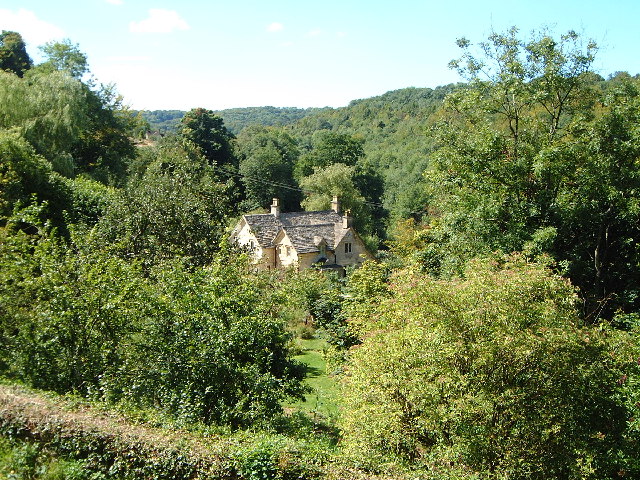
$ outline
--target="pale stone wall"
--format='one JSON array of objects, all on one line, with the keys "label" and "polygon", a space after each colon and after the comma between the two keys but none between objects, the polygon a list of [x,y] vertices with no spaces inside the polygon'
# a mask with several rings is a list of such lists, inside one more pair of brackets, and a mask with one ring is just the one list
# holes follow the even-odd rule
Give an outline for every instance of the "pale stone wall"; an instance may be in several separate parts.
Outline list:
[{"label": "pale stone wall", "polygon": [[305,253],[307,254],[302,254],[298,256],[298,270],[302,270],[310,268],[317,259],[318,256],[317,253]]},{"label": "pale stone wall", "polygon": [[266,269],[274,268],[275,262],[275,248],[263,248],[259,245],[257,240],[251,231],[249,225],[242,219],[240,229],[234,232],[234,241],[240,246],[249,249],[251,252],[253,262],[257,264],[258,267]]},{"label": "pale stone wall", "polygon": [[295,267],[298,262],[298,256],[296,251],[287,235],[279,234],[274,243],[276,244],[275,250],[276,260],[276,264],[278,268],[284,268]]},{"label": "pale stone wall", "polygon": [[240,229],[234,232],[234,239],[237,244],[241,246],[248,247],[250,246],[250,242],[252,241],[255,243],[257,243],[255,238],[253,234],[251,233],[249,225],[242,219]]},{"label": "pale stone wall", "polygon": [[[363,243],[358,236],[354,234],[352,230],[349,230],[336,247],[335,255],[337,264],[345,266],[359,264],[363,263],[366,259],[370,257]],[[346,243],[350,245],[350,253],[345,247]]]},{"label": "pale stone wall", "polygon": [[335,264],[335,254],[331,250],[327,250],[323,256],[317,252],[302,254],[298,255],[298,262],[299,270],[310,268],[317,263],[323,258],[327,259],[327,264]]},{"label": "pale stone wall", "polygon": [[267,269],[272,269],[276,268],[275,248],[260,248],[260,253],[262,257],[259,262],[259,267]]}]

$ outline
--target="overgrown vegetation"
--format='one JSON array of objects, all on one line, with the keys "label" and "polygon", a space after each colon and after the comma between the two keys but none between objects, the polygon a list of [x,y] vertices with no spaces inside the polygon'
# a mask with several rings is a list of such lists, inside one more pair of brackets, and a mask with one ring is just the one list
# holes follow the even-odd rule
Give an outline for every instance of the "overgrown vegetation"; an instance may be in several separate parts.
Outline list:
[{"label": "overgrown vegetation", "polygon": [[[81,80],[89,73],[85,55],[69,41],[43,46],[44,62],[34,65],[18,32],[2,32],[0,46],[0,376],[28,387],[2,387],[0,473],[25,478],[346,478],[603,479],[639,477],[640,353],[638,349],[640,176],[640,79],[621,72],[605,80],[590,70],[598,48],[571,31],[557,38],[545,31],[525,40],[514,30],[493,34],[478,48],[461,38],[462,57],[453,63],[466,82],[432,89],[406,89],[355,102],[343,109],[238,111],[237,126],[204,108],[158,115],[158,121],[176,123],[161,139],[136,143],[149,125],[125,106],[112,88]],[[256,271],[244,253],[227,244],[227,232],[242,212],[263,209],[277,196],[286,210],[327,209],[334,194],[355,217],[357,229],[379,257],[340,279],[317,271]]]}]

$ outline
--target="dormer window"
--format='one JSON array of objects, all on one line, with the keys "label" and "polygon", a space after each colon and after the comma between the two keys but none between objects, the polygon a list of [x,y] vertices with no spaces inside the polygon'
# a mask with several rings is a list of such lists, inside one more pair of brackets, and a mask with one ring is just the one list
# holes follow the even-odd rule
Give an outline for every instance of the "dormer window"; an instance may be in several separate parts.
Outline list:
[{"label": "dormer window", "polygon": [[352,243],[348,242],[347,241],[344,245],[345,249],[345,254],[348,254],[352,252]]}]

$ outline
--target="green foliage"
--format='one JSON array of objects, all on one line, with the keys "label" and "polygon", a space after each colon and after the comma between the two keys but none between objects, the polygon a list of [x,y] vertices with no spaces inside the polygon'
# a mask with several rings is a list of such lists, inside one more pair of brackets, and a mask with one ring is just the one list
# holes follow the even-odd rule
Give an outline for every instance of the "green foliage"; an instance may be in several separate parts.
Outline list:
[{"label": "green foliage", "polygon": [[214,114],[212,111],[201,108],[197,108],[188,112],[182,117],[179,130],[179,135],[196,146],[209,163],[219,168],[221,172],[229,171],[233,173],[237,164],[232,148],[231,142],[234,137],[225,127],[222,118]]},{"label": "green foliage", "polygon": [[[344,289],[343,314],[348,320],[348,330],[352,338],[362,339],[372,316],[373,316],[377,306],[382,299],[387,298],[390,294],[388,283],[390,268],[384,264],[372,261],[366,261],[357,269],[350,272]],[[353,341],[353,345],[359,342]]]},{"label": "green foliage", "polygon": [[585,316],[610,318],[618,307],[630,311],[637,308],[636,275],[628,262],[638,256],[629,239],[637,236],[636,225],[626,220],[637,214],[638,182],[637,148],[640,144],[634,133],[635,115],[630,109],[637,101],[637,84],[623,79],[610,95],[603,97],[597,90],[596,78],[589,71],[596,48],[592,42],[583,45],[579,36],[572,31],[556,40],[545,32],[527,41],[520,40],[516,28],[504,34],[492,34],[487,42],[480,45],[481,57],[472,55],[470,42],[461,42],[464,52],[462,59],[453,64],[470,79],[470,84],[447,97],[445,117],[435,126],[440,145],[430,169],[425,173],[431,209],[431,241],[440,256],[439,274],[458,273],[467,259],[497,250],[507,253],[526,250],[530,255],[549,254],[564,266],[584,296]]},{"label": "green foliage", "polygon": [[281,202],[283,211],[297,211],[299,207],[301,194],[293,177],[293,168],[299,156],[296,140],[283,130],[255,126],[246,128],[238,138],[239,152],[241,158],[239,172],[242,176],[241,180],[245,188],[246,204],[245,210],[269,207],[273,198],[278,198]]},{"label": "green foliage", "polygon": [[[257,126],[268,127],[278,127],[290,125],[307,116],[323,110],[324,109],[312,108],[304,109],[289,107],[279,107],[257,107],[235,108],[213,111],[214,114],[222,118],[229,131],[235,135],[239,135],[245,128]],[[154,111],[141,111],[142,115],[149,122],[151,130],[163,133],[175,133],[185,112],[176,110],[156,110]]]},{"label": "green foliage", "polygon": [[538,264],[530,264],[517,257],[503,263],[494,261],[472,262],[462,280],[438,281],[405,271],[394,276],[392,296],[380,304],[364,330],[364,342],[351,355],[344,379],[344,414],[341,421],[346,449],[356,456],[376,462],[388,457],[414,461],[423,467],[440,469],[443,464],[474,471],[481,478],[612,478],[629,466],[624,459],[634,458],[637,442],[626,428],[629,414],[622,399],[619,379],[632,365],[620,345],[630,345],[630,337],[622,335],[611,337],[605,329],[580,328],[573,287]]},{"label": "green foliage", "polygon": [[133,119],[124,110],[119,99],[111,87],[93,90],[78,79],[71,77],[68,71],[42,67],[29,70],[24,79],[8,73],[0,73],[0,129],[11,129],[17,131],[35,148],[36,152],[46,158],[58,172],[68,177],[85,171],[104,183],[117,183],[124,177],[127,162],[135,153],[129,134],[133,126]]},{"label": "green foliage", "polygon": [[127,185],[118,194],[99,224],[99,230],[107,243],[113,243],[117,253],[125,258],[139,259],[147,266],[176,257],[183,257],[190,265],[205,265],[211,261],[225,232],[227,215],[233,212],[228,186],[220,183],[216,169],[201,156],[188,146],[184,147],[174,142],[165,142],[155,152],[148,152],[150,162],[139,177],[132,175]]},{"label": "green foliage", "polygon": [[[0,475],[4,458],[7,462],[35,465],[36,473],[47,479],[98,480],[109,478],[174,480],[190,478],[213,480],[236,480],[242,478],[272,478],[285,480],[321,478],[329,464],[329,455],[335,450],[325,440],[309,433],[306,438],[296,439],[273,433],[251,431],[220,434],[220,429],[200,426],[191,430],[177,429],[175,425],[160,427],[134,421],[112,409],[71,398],[36,392],[20,387],[0,385],[0,398],[2,413],[0,420]],[[16,475],[23,473],[15,469]]]},{"label": "green foliage", "polygon": [[312,175],[302,179],[300,183],[302,189],[308,192],[307,197],[301,202],[304,209],[309,211],[320,210],[330,210],[333,196],[339,196],[342,212],[349,211],[354,219],[356,230],[363,234],[372,233],[372,220],[370,210],[363,195],[355,186],[356,167],[336,163],[327,167],[317,168]]},{"label": "green foliage", "polygon": [[144,120],[148,122],[149,128],[152,132],[157,132],[162,135],[168,133],[176,133],[181,120],[185,113],[184,111],[176,110],[157,110],[151,111],[143,110],[135,113],[140,114]]},{"label": "green foliage", "polygon": [[32,67],[32,61],[27,52],[25,43],[19,33],[11,31],[2,30],[0,37],[0,70],[13,73],[19,77],[22,77],[26,71]]},{"label": "green foliage", "polygon": [[34,146],[37,152],[50,160],[69,154],[74,141],[88,122],[86,104],[85,90],[80,82],[63,72],[45,72],[33,70],[23,79],[7,73],[0,73],[0,101],[2,105],[2,115],[0,115],[0,128],[7,129],[15,127]]},{"label": "green foliage", "polygon": [[339,134],[345,134],[363,141],[364,161],[360,166],[372,168],[384,180],[384,194],[381,201],[362,190],[370,202],[383,203],[392,216],[413,217],[420,218],[427,202],[422,175],[429,162],[429,158],[433,148],[433,135],[427,135],[427,126],[440,107],[446,95],[457,87],[450,85],[434,89],[422,88],[409,88],[389,92],[377,97],[353,101],[345,108],[323,110],[303,119],[293,126],[292,131],[300,140],[301,145],[313,145],[312,137],[317,130],[325,130]]},{"label": "green foliage", "polygon": [[311,108],[303,109],[291,107],[274,107],[267,106],[263,107],[232,108],[213,112],[223,118],[225,124],[233,134],[238,135],[246,128],[254,126],[275,127],[285,126],[293,124],[299,120],[322,110],[317,108]]},{"label": "green foliage", "polygon": [[328,167],[334,164],[338,163],[350,166],[354,166],[364,155],[363,144],[363,140],[346,134],[340,134],[325,130],[319,130],[312,135],[310,150],[301,156],[295,167],[295,176],[298,180],[310,175],[316,170]]},{"label": "green foliage", "polygon": [[114,194],[114,190],[88,178],[78,177],[71,179],[63,177],[54,171],[50,162],[35,153],[33,147],[16,133],[0,132],[0,225],[4,225],[13,214],[33,202],[41,206],[40,221],[59,228],[61,232],[66,232],[66,226],[68,222],[91,225],[95,224],[104,213]]},{"label": "green foliage", "polygon": [[278,476],[278,465],[277,467],[278,457],[277,446],[268,441],[264,441],[263,443],[256,446],[242,455],[240,462],[239,471],[242,476],[248,480],[275,480]]},{"label": "green foliage", "polygon": [[38,444],[18,441],[10,441],[0,436],[0,473],[5,478],[13,480],[101,480],[101,475],[92,474],[83,468],[82,462],[57,458]]},{"label": "green foliage", "polygon": [[115,188],[104,185],[104,184],[84,176],[79,176],[73,179],[64,179],[63,181],[70,188],[71,201],[66,207],[67,221],[71,220],[75,224],[91,226],[95,225],[104,216],[108,210],[110,205],[114,202],[117,196],[117,192]]},{"label": "green foliage", "polygon": [[265,289],[255,287],[260,278],[242,276],[240,266],[226,258],[222,258],[208,268],[192,274],[177,266],[160,268],[153,272],[152,281],[158,285],[154,306],[155,312],[145,325],[121,371],[105,381],[110,394],[151,406],[159,406],[181,419],[234,426],[245,426],[262,424],[281,411],[280,402],[288,395],[300,395],[301,368],[288,357],[288,336]]},{"label": "green foliage", "polygon": [[[640,253],[636,240],[640,232],[637,220],[640,214],[640,138],[637,127],[640,122],[640,82],[629,79],[612,88],[605,95],[601,107],[605,111],[591,122],[577,121],[571,126],[575,141],[558,149],[571,167],[559,186],[557,215],[553,224],[558,233],[552,251],[555,257],[567,263],[567,272],[571,279],[582,288],[589,305],[595,310],[594,319],[599,315],[609,318],[619,309],[628,313],[636,312],[640,304],[639,277]],[[549,168],[549,162],[538,168]]]},{"label": "green foliage", "polygon": [[2,318],[4,337],[3,362],[6,366],[5,374],[25,381],[39,388],[65,392],[74,391],[82,394],[100,396],[98,389],[103,375],[122,363],[120,342],[137,328],[146,311],[146,303],[138,266],[106,255],[100,251],[70,249],[55,237],[48,235],[36,241],[21,232],[12,235],[10,231],[3,233],[4,240],[0,257],[2,264],[3,288],[0,293],[3,305]]},{"label": "green foliage", "polygon": [[47,207],[40,212],[40,220],[44,223],[47,219],[55,226],[62,227],[66,222],[64,211],[72,207],[72,193],[69,186],[61,176],[52,170],[51,164],[35,152],[32,146],[27,142],[16,132],[0,131],[0,226],[5,224],[14,211],[35,201]]},{"label": "green foliage", "polygon": [[309,269],[298,272],[288,272],[287,276],[282,285],[281,295],[286,299],[286,309],[297,313],[294,325],[299,327],[303,322],[302,338],[311,339],[316,332],[316,337],[328,342],[331,346],[341,350],[348,348],[356,343],[357,339],[348,328],[346,316],[344,312],[344,281],[336,276],[317,270]]},{"label": "green foliage", "polygon": [[280,402],[288,395],[300,395],[302,371],[290,358],[289,339],[268,288],[261,278],[243,273],[242,265],[221,257],[209,268],[192,272],[176,262],[166,262],[145,273],[138,262],[122,259],[81,237],[68,246],[49,234],[36,238],[4,227],[0,244],[0,339],[2,343],[0,366],[2,373],[36,387],[61,392],[75,392],[89,397],[159,408],[187,423],[199,421],[237,427],[264,423],[281,412]]},{"label": "green foliage", "polygon": [[89,71],[87,62],[87,58],[85,54],[81,52],[77,44],[72,44],[68,38],[60,42],[49,42],[39,48],[47,59],[44,63],[39,65],[40,68],[50,68],[54,70],[66,71],[74,78],[79,79]]},{"label": "green foliage", "polygon": [[[52,478],[99,480],[110,478],[154,478],[166,480],[193,478],[198,472],[202,475],[207,471],[207,478],[229,478],[233,471],[229,461],[207,450],[208,458],[196,453],[192,442],[185,442],[186,431],[179,437],[174,433],[132,425],[123,418],[116,419],[113,411],[106,415],[85,403],[80,404],[61,397],[39,395],[20,389],[3,387],[3,415],[0,419],[0,433],[16,446],[19,468],[28,475],[34,470],[44,476],[60,474],[65,475]],[[58,455],[58,462],[48,462],[50,454]]]},{"label": "green foliage", "polygon": [[103,183],[113,185],[121,185],[125,180],[129,163],[135,157],[136,153],[131,137],[135,136],[135,131],[138,127],[138,121],[123,104],[123,100],[116,92],[113,86],[109,85],[94,89],[85,88],[87,117],[87,124],[75,140],[71,151],[75,164],[76,172],[86,172],[93,178]]}]

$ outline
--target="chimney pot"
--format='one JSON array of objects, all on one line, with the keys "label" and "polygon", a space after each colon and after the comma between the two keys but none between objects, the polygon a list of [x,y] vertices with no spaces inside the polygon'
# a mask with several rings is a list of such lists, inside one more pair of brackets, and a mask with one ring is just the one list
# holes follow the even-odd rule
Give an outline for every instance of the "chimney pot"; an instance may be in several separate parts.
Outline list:
[{"label": "chimney pot", "polygon": [[334,195],[331,204],[331,209],[336,213],[340,214],[340,203],[337,195]]},{"label": "chimney pot", "polygon": [[279,200],[278,198],[273,198],[273,202],[271,206],[271,214],[275,216],[275,217],[279,217],[280,213],[280,209]]},{"label": "chimney pot", "polygon": [[352,222],[353,218],[352,218],[349,210],[348,209],[342,217],[343,228],[345,229],[353,227],[352,226]]}]

